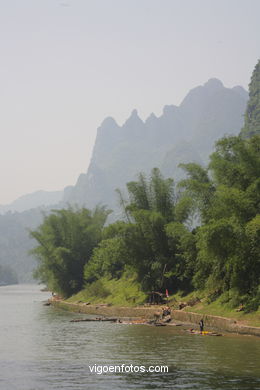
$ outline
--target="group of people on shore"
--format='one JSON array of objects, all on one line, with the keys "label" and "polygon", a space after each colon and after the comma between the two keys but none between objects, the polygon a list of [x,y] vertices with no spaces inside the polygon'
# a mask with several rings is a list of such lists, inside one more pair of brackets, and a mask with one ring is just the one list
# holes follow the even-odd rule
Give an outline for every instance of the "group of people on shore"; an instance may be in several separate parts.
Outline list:
[{"label": "group of people on shore", "polygon": [[[162,308],[162,313],[160,317],[159,313],[155,313],[155,316],[157,320],[159,320],[161,316],[161,320],[164,322],[170,322],[171,320],[171,308],[168,306],[166,306]],[[198,325],[199,325],[200,333],[202,334],[204,330],[204,321],[202,317]],[[194,329],[190,329],[191,334],[192,333],[196,331]]]}]

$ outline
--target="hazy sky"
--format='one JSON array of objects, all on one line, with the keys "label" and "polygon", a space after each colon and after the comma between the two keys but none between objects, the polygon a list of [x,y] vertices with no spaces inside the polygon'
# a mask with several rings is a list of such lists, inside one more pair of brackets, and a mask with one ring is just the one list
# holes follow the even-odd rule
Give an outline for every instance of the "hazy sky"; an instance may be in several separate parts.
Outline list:
[{"label": "hazy sky", "polygon": [[260,0],[0,0],[0,129],[1,133],[0,144],[0,204],[8,203],[21,195],[40,189],[57,190],[74,183],[81,172],[86,172],[95,138],[97,128],[106,116],[112,116],[121,124],[127,119],[133,108],[137,108],[140,116],[144,119],[152,112],[159,116],[165,104],[179,104],[191,88],[204,83],[211,77],[220,78],[226,87],[240,85],[247,88],[253,69],[260,55]]}]

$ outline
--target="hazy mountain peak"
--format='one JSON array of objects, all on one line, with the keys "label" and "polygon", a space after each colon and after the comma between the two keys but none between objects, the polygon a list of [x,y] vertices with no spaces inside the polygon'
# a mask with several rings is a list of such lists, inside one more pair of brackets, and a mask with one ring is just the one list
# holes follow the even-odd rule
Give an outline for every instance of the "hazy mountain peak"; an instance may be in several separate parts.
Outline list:
[{"label": "hazy mountain peak", "polygon": [[224,87],[223,83],[218,79],[216,78],[212,78],[208,80],[204,85],[204,87],[206,87],[212,89],[217,89],[222,88]]},{"label": "hazy mountain peak", "polygon": [[[118,200],[115,193],[115,188],[124,189],[127,182],[135,180],[138,172],[142,171],[148,174],[153,167],[159,167],[166,177],[172,177],[177,181],[183,178],[183,171],[178,167],[179,163],[194,162],[207,164],[208,157],[213,149],[214,142],[225,134],[237,134],[243,125],[243,114],[246,108],[247,94],[241,87],[225,88],[219,80],[211,79],[205,84],[192,89],[187,95],[179,107],[172,105],[166,105],[163,110],[163,114],[158,118],[153,114],[148,117],[145,123],[138,117],[137,109],[133,111],[123,126],[118,126],[115,120],[110,117],[106,118],[98,129],[95,144],[87,173],[81,174],[75,186],[65,188],[63,202],[57,207],[66,207],[70,204],[94,208],[98,203],[106,205],[119,214]],[[13,262],[18,271],[21,266],[28,269],[28,261],[27,254],[32,245],[24,228],[25,226],[34,229],[42,222],[42,215],[39,209],[35,209],[19,214],[0,216],[4,222],[12,218],[10,229],[3,228],[0,234],[0,245],[7,262]],[[246,127],[246,136],[250,136],[255,129]],[[27,209],[32,207],[33,198],[30,202],[24,205]],[[6,240],[11,250],[6,252],[5,247]],[[38,200],[38,204],[46,204],[46,201]],[[55,204],[60,198],[58,193],[58,199],[50,203]],[[21,251],[20,242],[25,243]],[[256,83],[258,79],[257,73],[255,77]]]},{"label": "hazy mountain peak", "polygon": [[139,118],[140,119],[138,115],[138,113],[137,109],[133,109],[131,113],[130,118]]},{"label": "hazy mountain peak", "polygon": [[158,119],[154,113],[152,112],[147,118],[145,122],[146,123],[154,122],[154,121],[158,120]]},{"label": "hazy mountain peak", "polygon": [[101,127],[104,128],[109,129],[113,127],[118,127],[118,125],[114,118],[112,117],[106,117],[101,124],[100,128]]},{"label": "hazy mountain peak", "polygon": [[124,125],[125,126],[129,125],[133,126],[134,125],[143,124],[143,122],[141,118],[139,117],[137,109],[133,109],[135,110],[132,110],[130,117],[127,119]]},{"label": "hazy mountain peak", "polygon": [[176,112],[176,111],[178,108],[177,106],[173,105],[165,105],[163,109],[163,115],[166,116],[171,115]]},{"label": "hazy mountain peak", "polygon": [[[239,93],[223,86],[222,82],[216,79],[210,79],[203,85],[196,87],[189,91],[180,106],[166,105],[163,109],[163,113],[159,118],[153,113],[146,119],[145,124],[140,118],[136,109],[132,111],[130,116],[122,126],[117,125],[113,118],[107,118],[101,125],[107,127],[102,131],[98,131],[90,165],[86,176],[81,177],[70,197],[69,201],[87,205],[90,209],[100,202],[106,204],[114,210],[118,209],[114,192],[115,188],[123,188],[126,182],[133,180],[136,174],[141,171],[149,172],[152,167],[156,166],[163,169],[163,171],[178,179],[180,171],[176,168],[180,162],[197,161],[206,162],[216,140],[225,134],[236,134],[241,128],[243,124],[243,114],[246,104],[246,99]],[[183,142],[188,142],[188,146],[183,147]]]},{"label": "hazy mountain peak", "polygon": [[237,92],[238,94],[246,99],[248,99],[248,92],[241,86],[235,86],[231,89]]}]

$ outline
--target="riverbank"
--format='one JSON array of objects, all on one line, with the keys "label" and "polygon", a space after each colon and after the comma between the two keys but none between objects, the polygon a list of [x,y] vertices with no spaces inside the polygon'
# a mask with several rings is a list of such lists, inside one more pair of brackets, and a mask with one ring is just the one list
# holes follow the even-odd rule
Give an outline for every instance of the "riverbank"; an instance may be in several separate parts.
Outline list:
[{"label": "riverbank", "polygon": [[[61,309],[79,313],[110,317],[116,317],[121,318],[125,317],[138,319],[143,318],[148,320],[154,318],[154,314],[161,306],[144,306],[128,307],[97,304],[76,303],[72,303],[61,300],[50,300],[50,304]],[[198,324],[201,318],[204,320],[205,328],[214,329],[221,331],[236,333],[246,335],[251,335],[260,337],[260,327],[248,326],[243,324],[235,319],[228,318],[206,314],[202,314],[188,311],[178,310],[172,310],[171,312],[172,322],[181,322],[187,325],[191,325],[198,328]]]}]

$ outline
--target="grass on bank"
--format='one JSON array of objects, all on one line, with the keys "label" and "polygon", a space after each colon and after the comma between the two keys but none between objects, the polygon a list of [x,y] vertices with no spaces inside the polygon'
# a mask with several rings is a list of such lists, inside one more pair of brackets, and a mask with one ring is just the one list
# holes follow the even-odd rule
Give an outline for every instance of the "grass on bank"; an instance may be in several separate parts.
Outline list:
[{"label": "grass on bank", "polygon": [[209,302],[206,293],[203,291],[196,291],[184,296],[180,293],[172,295],[169,300],[169,303],[177,308],[180,302],[188,302],[195,298],[199,298],[201,302],[198,303],[193,306],[184,307],[183,311],[197,313],[204,315],[210,315],[223,317],[230,318],[234,319],[244,325],[260,327],[260,309],[249,313],[246,313],[242,311],[238,312],[235,310],[238,308],[232,308],[229,303],[223,303],[223,296],[221,296],[212,302]]},{"label": "grass on bank", "polygon": [[[111,279],[104,277],[89,285],[78,293],[67,299],[67,302],[73,303],[82,302],[89,302],[92,304],[98,304],[105,303],[117,306],[132,307],[145,303],[147,300],[147,295],[140,289],[140,285],[136,280],[136,276],[124,274],[120,279]],[[204,315],[211,315],[235,319],[237,321],[244,325],[260,327],[260,309],[254,312],[246,313],[242,311],[237,313],[236,308],[231,308],[230,304],[223,302],[223,296],[221,296],[212,302],[209,301],[206,291],[195,291],[187,295],[184,295],[180,292],[169,297],[168,304],[174,309],[179,307],[179,303],[184,302],[188,302],[198,297],[201,301],[193,306],[184,307],[183,311],[198,313]]]},{"label": "grass on bank", "polygon": [[101,303],[108,303],[113,305],[124,306],[134,306],[139,305],[145,302],[147,297],[145,293],[140,290],[140,284],[136,280],[135,276],[128,277],[130,276],[123,275],[121,279],[109,279],[104,277],[92,283],[75,295],[74,295],[67,300],[68,302],[75,303],[80,301],[85,302],[89,302],[94,304]]}]

